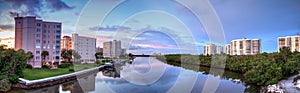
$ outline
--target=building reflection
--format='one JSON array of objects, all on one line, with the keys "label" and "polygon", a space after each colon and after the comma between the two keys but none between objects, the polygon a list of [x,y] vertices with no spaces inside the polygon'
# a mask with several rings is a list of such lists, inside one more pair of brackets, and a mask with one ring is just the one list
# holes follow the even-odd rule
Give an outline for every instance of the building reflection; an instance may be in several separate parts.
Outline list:
[{"label": "building reflection", "polygon": [[123,61],[121,62],[117,62],[113,63],[113,66],[111,67],[104,68],[102,71],[102,75],[104,76],[116,78],[120,78],[120,74],[122,73],[120,73],[123,68],[123,66],[127,65],[128,64],[132,64],[132,62]]}]

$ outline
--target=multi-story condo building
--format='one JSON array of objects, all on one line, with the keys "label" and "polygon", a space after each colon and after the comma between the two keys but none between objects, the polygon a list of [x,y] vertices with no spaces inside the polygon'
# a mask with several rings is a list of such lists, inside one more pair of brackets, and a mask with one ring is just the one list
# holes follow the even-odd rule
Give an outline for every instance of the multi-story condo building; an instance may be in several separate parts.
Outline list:
[{"label": "multi-story condo building", "polygon": [[231,44],[227,44],[226,47],[226,54],[230,55],[232,50],[231,49]]},{"label": "multi-story condo building", "polygon": [[235,55],[250,55],[259,54],[261,51],[261,44],[260,39],[253,39],[241,38],[243,39],[239,39],[233,40],[232,39],[231,44],[226,46],[226,54]]},{"label": "multi-story condo building", "polygon": [[15,45],[14,47],[15,42],[14,44],[14,38],[3,38],[1,39],[0,40],[0,46],[2,46],[6,49],[14,49]]},{"label": "multi-story condo building", "polygon": [[80,36],[77,34],[72,34],[72,49],[76,51],[81,57],[80,61],[83,62],[93,62],[95,61],[96,45],[96,38],[95,38]]},{"label": "multi-story condo building", "polygon": [[294,36],[279,37],[278,38],[278,52],[280,52],[280,48],[285,47],[289,47],[291,51],[292,52],[296,51],[300,52],[300,46],[299,48],[300,44],[300,35],[298,34]]},{"label": "multi-story condo building", "polygon": [[65,49],[68,50],[72,49],[72,40],[70,36],[63,36],[63,38],[61,40],[61,49]]},{"label": "multi-story condo building", "polygon": [[106,57],[114,58],[115,57],[119,57],[120,56],[122,51],[121,46],[121,41],[113,40],[114,41],[104,42],[103,45],[103,56]]},{"label": "multi-story condo building", "polygon": [[214,44],[208,44],[204,46],[204,55],[212,55],[219,54],[223,53],[223,47],[222,46],[218,46]]},{"label": "multi-story condo building", "polygon": [[[42,66],[42,62],[54,62],[58,63],[60,58],[60,48],[61,32],[62,24],[58,22],[51,22],[40,20],[35,17],[31,16],[27,16],[29,17],[15,17],[15,50],[23,49],[24,51],[33,53],[34,57],[33,59],[29,60],[28,64],[30,64],[35,68],[39,68]],[[41,55],[43,51],[46,51],[50,54],[44,58]]]}]

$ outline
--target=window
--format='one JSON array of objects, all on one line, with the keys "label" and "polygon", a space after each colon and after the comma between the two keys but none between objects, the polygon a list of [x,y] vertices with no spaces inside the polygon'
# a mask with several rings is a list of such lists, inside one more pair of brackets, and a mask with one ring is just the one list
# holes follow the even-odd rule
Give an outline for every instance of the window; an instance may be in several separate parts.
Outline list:
[{"label": "window", "polygon": [[38,56],[36,56],[36,60],[40,60],[40,57]]},{"label": "window", "polygon": [[38,29],[37,27],[37,32],[41,32],[39,27]]},{"label": "window", "polygon": [[56,56],[56,59],[59,60],[59,56]]},{"label": "window", "polygon": [[45,45],[46,42],[47,41],[43,41]]},{"label": "window", "polygon": [[61,25],[56,25],[56,28],[61,28]]},{"label": "window", "polygon": [[36,54],[40,54],[40,51],[36,51]]},{"label": "window", "polygon": [[40,27],[42,25],[40,23],[36,23],[38,24],[36,25]]},{"label": "window", "polygon": [[44,23],[44,28],[46,28],[46,25]]},{"label": "window", "polygon": [[36,43],[40,43],[40,42],[39,38],[37,41],[36,39]]},{"label": "window", "polygon": [[36,37],[40,37],[40,34],[36,34]]},{"label": "window", "polygon": [[50,25],[48,25],[48,28],[50,28]]},{"label": "window", "polygon": [[44,30],[44,33],[46,33],[46,30]]},{"label": "window", "polygon": [[60,30],[56,30],[56,33],[61,33],[61,31]]},{"label": "window", "polygon": [[50,33],[50,30],[48,30],[48,33]]},{"label": "window", "polygon": [[59,42],[61,41],[56,41],[57,44],[61,43]]},{"label": "window", "polygon": [[36,45],[36,48],[40,48],[40,45]]}]

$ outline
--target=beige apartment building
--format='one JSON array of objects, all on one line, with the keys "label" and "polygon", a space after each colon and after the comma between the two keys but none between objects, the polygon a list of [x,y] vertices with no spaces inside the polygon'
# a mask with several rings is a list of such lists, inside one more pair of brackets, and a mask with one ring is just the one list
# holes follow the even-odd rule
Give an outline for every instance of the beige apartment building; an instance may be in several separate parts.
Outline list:
[{"label": "beige apartment building", "polygon": [[278,38],[278,52],[280,52],[280,48],[285,47],[289,47],[291,51],[292,52],[296,51],[300,52],[300,46],[299,48],[300,44],[300,35],[299,34],[294,36],[279,37]]},{"label": "beige apartment building", "polygon": [[13,45],[15,45],[14,40],[14,38],[10,37],[12,38],[3,38],[1,39],[0,37],[0,46],[2,46],[6,49],[14,49],[15,46]]},{"label": "beige apartment building", "polygon": [[72,49],[76,51],[81,57],[80,61],[83,62],[95,62],[96,45],[96,38],[87,37],[83,36],[79,36],[78,34],[72,34],[72,39],[71,37],[72,43]]},{"label": "beige apartment building", "polygon": [[[104,42],[103,45],[103,56],[105,57],[116,58],[120,57],[120,56],[122,52],[121,45],[121,41],[113,40],[114,41]],[[126,50],[123,50],[123,53],[125,51],[126,53]]]},{"label": "beige apartment building", "polygon": [[241,38],[243,39],[239,39],[233,40],[232,39],[231,44],[227,45],[226,48],[226,54],[235,55],[250,55],[259,54],[261,51],[261,43],[260,39],[253,39]]},{"label": "beige apartment building", "polygon": [[[15,17],[15,50],[23,49],[26,52],[32,52],[34,56],[35,57],[27,62],[27,63],[32,65],[35,68],[41,68],[42,64],[42,62],[53,62],[58,63],[60,58],[60,48],[61,32],[62,24],[59,22],[52,22],[44,21],[32,16],[28,16],[26,17]],[[49,55],[44,60],[41,55],[43,51],[48,51]]]},{"label": "beige apartment building", "polygon": [[204,55],[212,55],[224,53],[223,51],[223,47],[222,46],[218,46],[214,44],[208,44],[204,46]]},{"label": "beige apartment building", "polygon": [[72,40],[70,36],[63,36],[63,38],[61,40],[61,50],[65,49],[68,50],[72,49]]}]

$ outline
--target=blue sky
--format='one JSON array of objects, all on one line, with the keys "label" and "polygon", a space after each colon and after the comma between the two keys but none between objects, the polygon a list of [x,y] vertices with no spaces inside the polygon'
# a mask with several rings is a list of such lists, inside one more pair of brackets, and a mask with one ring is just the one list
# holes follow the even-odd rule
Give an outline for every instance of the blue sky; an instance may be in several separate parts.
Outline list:
[{"label": "blue sky", "polygon": [[[121,3],[121,0],[92,0],[88,1],[78,0],[24,0],[20,1],[8,0],[0,0],[0,38],[14,37],[14,24],[13,17],[17,13],[21,16],[26,16],[33,15],[45,20],[63,22],[63,35],[69,35],[74,32],[91,36],[94,36],[98,38],[97,46],[102,46],[102,42],[117,39],[124,40],[123,46],[131,50],[130,52],[149,53],[155,52],[172,53],[190,53],[190,51],[197,51],[197,53],[203,53],[203,45],[210,42],[207,34],[201,23],[190,10],[173,0],[128,0]],[[262,52],[277,52],[277,37],[281,36],[294,35],[300,32],[300,0],[209,0],[218,16],[222,24],[225,36],[225,39],[227,43],[234,39],[244,38],[243,37],[252,39],[257,38],[262,39]],[[191,49],[194,45],[197,49]],[[144,30],[146,32],[139,33]],[[178,44],[182,44],[179,48]],[[205,13],[205,10],[200,12]]]}]

